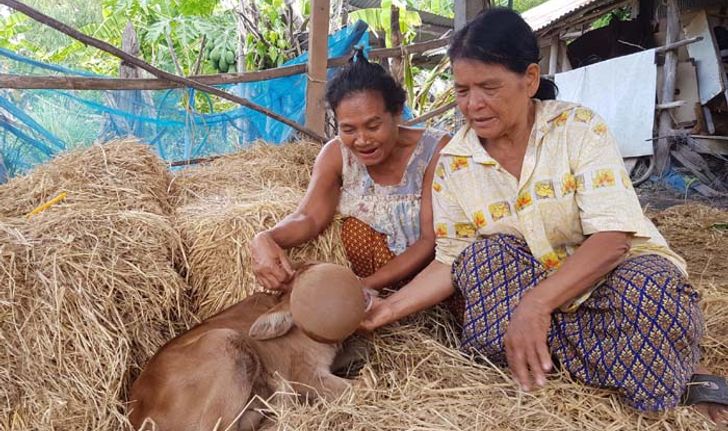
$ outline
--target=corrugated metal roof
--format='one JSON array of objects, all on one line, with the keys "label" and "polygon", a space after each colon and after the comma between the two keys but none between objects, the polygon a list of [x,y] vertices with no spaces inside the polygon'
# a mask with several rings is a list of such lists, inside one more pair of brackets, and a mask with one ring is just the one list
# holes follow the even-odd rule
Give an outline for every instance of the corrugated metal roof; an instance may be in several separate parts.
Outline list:
[{"label": "corrugated metal roof", "polygon": [[531,27],[536,32],[545,28],[551,24],[567,16],[569,16],[590,6],[600,4],[606,4],[614,2],[614,0],[550,0],[524,12],[522,16],[528,23]]},{"label": "corrugated metal roof", "polygon": [[[550,0],[524,12],[522,16],[528,23],[535,32],[545,30],[553,24],[573,15],[584,11],[588,9],[592,10],[606,6],[619,4],[622,0]],[[717,5],[725,3],[725,0],[678,0],[678,6],[680,10],[693,9]],[[658,3],[657,16],[664,16],[665,12],[665,6]]]}]

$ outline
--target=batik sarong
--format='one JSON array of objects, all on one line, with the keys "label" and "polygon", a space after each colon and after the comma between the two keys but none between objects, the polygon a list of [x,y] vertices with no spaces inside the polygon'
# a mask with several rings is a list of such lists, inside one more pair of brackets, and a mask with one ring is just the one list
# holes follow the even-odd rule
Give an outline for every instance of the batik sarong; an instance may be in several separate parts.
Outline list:
[{"label": "batik sarong", "polygon": [[[616,390],[626,403],[641,411],[658,411],[676,406],[699,362],[699,343],[703,330],[703,317],[698,305],[699,296],[680,271],[665,258],[655,255],[644,255],[627,259],[610,272],[586,300],[573,312],[554,311],[547,341],[554,361],[576,378],[589,385]],[[505,351],[503,342],[510,318],[523,295],[547,276],[547,270],[531,254],[524,240],[508,235],[494,235],[467,246],[452,266],[453,282],[466,299],[461,347],[466,351],[477,351],[497,364],[506,365]]]}]

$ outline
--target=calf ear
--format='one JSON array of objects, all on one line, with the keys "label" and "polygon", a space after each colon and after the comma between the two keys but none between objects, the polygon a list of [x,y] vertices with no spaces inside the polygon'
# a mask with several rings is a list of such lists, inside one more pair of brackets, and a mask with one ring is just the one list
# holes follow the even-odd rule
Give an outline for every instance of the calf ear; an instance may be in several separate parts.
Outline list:
[{"label": "calf ear", "polygon": [[276,338],[284,335],[290,331],[294,325],[293,319],[288,304],[280,304],[259,317],[255,321],[252,325],[249,331],[249,336],[256,340],[266,340]]}]

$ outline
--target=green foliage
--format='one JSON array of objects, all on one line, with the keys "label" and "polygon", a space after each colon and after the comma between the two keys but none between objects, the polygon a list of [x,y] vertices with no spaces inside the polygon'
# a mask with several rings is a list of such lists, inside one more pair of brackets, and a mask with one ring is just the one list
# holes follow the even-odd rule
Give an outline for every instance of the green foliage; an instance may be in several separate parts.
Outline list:
[{"label": "green foliage", "polygon": [[454,1],[450,0],[408,0],[407,4],[410,8],[428,12],[450,18],[454,18]]},{"label": "green foliage", "polygon": [[391,11],[391,6],[395,6],[399,8],[399,27],[402,38],[402,43],[407,44],[411,42],[416,35],[416,27],[422,26],[422,22],[419,13],[407,10],[407,2],[400,0],[382,0],[380,8],[370,8],[357,10],[349,13],[348,18],[350,23],[361,20],[367,23],[372,31],[384,33],[385,37],[385,46],[392,47]]},{"label": "green foliage", "polygon": [[[142,59],[168,71],[176,71],[172,57],[172,50],[184,73],[189,73],[197,57],[200,37],[215,19],[220,24],[234,27],[235,23],[230,14],[220,22],[220,18],[212,15],[220,10],[220,0],[103,0],[99,2],[84,0],[32,0],[29,5],[87,34],[116,46],[121,46],[122,32],[129,21],[133,24],[139,38]],[[54,30],[27,18],[14,11],[0,25],[0,46],[10,49],[40,60],[69,65],[79,65],[96,73],[118,75],[119,59],[88,47]],[[208,73],[215,69],[208,65]]]},{"label": "green foliage", "polygon": [[631,17],[631,9],[628,7],[623,7],[611,11],[597,19],[592,25],[592,29],[596,29],[600,28],[605,27],[611,23],[615,19],[621,21],[629,20]]},{"label": "green foliage", "polygon": [[[246,70],[260,70],[279,66],[291,57],[292,43],[291,24],[288,20],[286,12],[287,6],[283,0],[256,0],[255,5],[257,16],[254,22],[248,22],[248,33],[245,40],[244,50],[246,54]],[[304,1],[302,9],[310,13],[310,1]]]},{"label": "green foliage", "polygon": [[[546,0],[513,0],[513,10],[522,13],[545,2]],[[497,0],[492,4],[502,7],[508,7],[508,0]]]},{"label": "green foliage", "polygon": [[[0,17],[0,47],[24,54],[43,61],[54,61],[58,56],[63,54],[69,44],[74,43],[73,39],[33,20],[18,12],[13,11],[9,15]],[[62,2],[55,0],[27,0],[23,2],[42,12],[61,19],[72,27],[79,28],[101,20],[100,9],[89,7],[89,0],[66,0]],[[77,61],[69,64],[78,64]]]},{"label": "green foliage", "polygon": [[200,40],[212,24],[234,26],[234,20],[229,16],[225,23],[213,14],[218,6],[220,0],[103,0],[102,5],[105,21],[96,29],[96,33],[103,32],[109,38],[121,40],[121,33],[127,22],[132,22],[140,39],[143,58],[159,67],[172,72],[176,71],[172,54],[176,57],[184,74],[190,73],[199,53]]},{"label": "green foliage", "polygon": [[414,70],[415,78],[413,95],[409,99],[409,103],[414,111],[423,114],[439,107],[451,101],[452,97],[451,85],[450,81],[451,77],[449,70],[450,63],[448,57],[443,57],[439,63],[434,68],[427,70]]}]

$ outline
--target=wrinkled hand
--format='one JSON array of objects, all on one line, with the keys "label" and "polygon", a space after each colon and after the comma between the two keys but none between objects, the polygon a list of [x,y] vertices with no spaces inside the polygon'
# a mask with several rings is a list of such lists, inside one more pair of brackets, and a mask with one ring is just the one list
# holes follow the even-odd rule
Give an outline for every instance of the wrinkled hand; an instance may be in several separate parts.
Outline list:
[{"label": "wrinkled hand", "polygon": [[551,319],[551,311],[543,305],[532,299],[527,294],[522,299],[511,318],[504,340],[507,362],[514,378],[524,391],[530,391],[533,380],[537,386],[543,386],[546,382],[545,374],[552,369],[552,363],[547,341],[547,336]]},{"label": "wrinkled hand", "polygon": [[390,304],[385,300],[378,297],[372,297],[372,302],[368,312],[366,313],[365,317],[360,326],[360,329],[364,331],[370,332],[393,321],[395,316]]},{"label": "wrinkled hand", "polygon": [[294,274],[292,267],[285,252],[270,236],[270,234],[264,231],[257,234],[249,244],[252,261],[252,269],[258,283],[268,290],[277,290],[284,289]]}]

